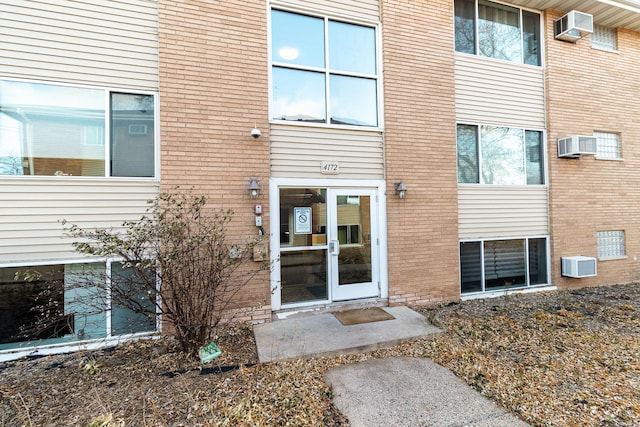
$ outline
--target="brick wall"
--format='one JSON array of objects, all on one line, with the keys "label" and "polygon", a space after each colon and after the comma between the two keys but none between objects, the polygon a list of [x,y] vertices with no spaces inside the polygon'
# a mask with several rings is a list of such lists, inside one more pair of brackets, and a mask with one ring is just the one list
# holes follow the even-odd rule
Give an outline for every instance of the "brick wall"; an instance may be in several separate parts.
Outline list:
[{"label": "brick wall", "polygon": [[[268,182],[269,174],[267,18],[263,1],[251,0],[216,2],[201,0],[159,0],[160,93],[161,147],[161,187],[164,192],[176,186],[192,188],[198,193],[207,195],[211,206],[217,208],[233,209],[235,213],[229,232],[229,240],[241,242],[257,235],[252,207],[257,203],[263,204],[264,219],[263,228],[268,231]],[[240,294],[237,302],[239,306],[264,306],[271,303],[268,276],[266,272],[255,280]],[[262,187],[261,195],[256,202],[249,198],[247,189],[250,177],[257,177]],[[257,140],[249,135],[255,123],[263,135]]]},{"label": "brick wall", "polygon": [[[640,34],[625,30],[618,31],[618,52],[614,53],[590,48],[589,36],[584,37],[575,44],[553,40],[553,21],[563,15],[559,12],[547,11],[545,15],[546,25],[546,71],[548,118],[548,155],[549,159],[551,248],[553,282],[560,287],[578,287],[629,282],[640,280],[640,223],[637,218],[640,207],[640,120],[640,78]],[[624,230],[626,235],[626,259],[598,262],[598,277],[575,279],[561,277],[560,257],[576,255],[597,256],[596,231]],[[579,160],[557,158],[557,139],[574,134],[592,135],[594,131],[620,133],[623,161],[598,160],[593,157],[584,157]]]},{"label": "brick wall", "polygon": [[[454,76],[453,2],[446,0],[419,2],[408,0],[382,1],[385,120],[385,146],[387,189],[389,269],[389,304],[416,305],[459,298],[458,236]],[[393,182],[401,179],[408,188],[405,200],[400,200],[396,195]]]}]

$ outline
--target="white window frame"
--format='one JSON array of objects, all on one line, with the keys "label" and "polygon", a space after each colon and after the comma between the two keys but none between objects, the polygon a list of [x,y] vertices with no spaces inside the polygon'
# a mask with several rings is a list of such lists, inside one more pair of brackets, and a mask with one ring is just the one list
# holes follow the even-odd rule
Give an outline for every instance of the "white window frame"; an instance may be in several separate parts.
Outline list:
[{"label": "white window frame", "polygon": [[[475,53],[473,54],[455,51],[455,45],[454,48],[455,54],[470,55],[487,59],[500,61],[527,66],[539,68],[544,67],[545,63],[544,53],[545,51],[545,30],[543,13],[539,10],[523,7],[502,1],[488,0],[489,2],[514,8],[519,9],[519,18],[520,40],[521,47],[524,48],[523,13],[525,11],[537,14],[539,15],[540,29],[539,39],[540,61],[540,65],[525,64],[524,59],[524,50],[522,52],[522,55],[519,62],[514,62],[502,59],[485,56],[479,53],[480,49],[479,45],[480,43],[479,37],[478,18],[479,13],[478,0],[474,0],[474,4],[475,8],[474,13],[474,31],[475,45],[474,47]],[[454,23],[454,39],[456,29]],[[454,12],[454,21],[455,19],[455,10]]]},{"label": "white window frame", "polygon": [[[499,238],[473,239],[466,239],[458,241],[458,251],[461,243],[480,243],[481,265],[481,291],[462,292],[462,274],[461,255],[459,252],[458,259],[460,268],[459,289],[462,300],[463,299],[483,298],[487,297],[502,296],[508,293],[526,292],[532,290],[547,289],[551,288],[550,237],[547,235],[534,235],[530,236],[509,237]],[[503,241],[505,240],[524,240],[525,248],[525,284],[517,287],[502,289],[491,289],[487,290],[485,286],[485,242],[496,241]],[[545,239],[546,263],[547,274],[546,283],[531,285],[530,280],[529,247],[529,241],[533,239]]]},{"label": "white window frame", "polygon": [[598,260],[606,260],[623,259],[627,257],[626,252],[626,239],[624,230],[608,230],[606,231],[600,231],[596,232],[597,248]]},{"label": "white window frame", "polygon": [[89,258],[80,260],[76,259],[53,262],[49,261],[10,263],[0,264],[0,268],[19,267],[31,267],[51,265],[58,265],[104,263],[105,267],[105,282],[103,286],[105,301],[105,337],[70,342],[19,347],[4,350],[0,350],[0,362],[9,361],[28,356],[58,354],[81,350],[94,350],[119,344],[125,341],[158,337],[162,332],[162,317],[158,308],[161,304],[160,285],[160,275],[156,274],[156,313],[155,331],[138,332],[113,336],[111,332],[111,314],[112,310],[111,301],[111,263],[120,262],[124,260],[117,258]]},{"label": "white window frame", "polygon": [[[382,64],[382,46],[381,23],[336,16],[328,13],[323,14],[301,8],[287,8],[274,5],[268,7],[267,19],[268,31],[268,55],[269,65],[268,70],[269,92],[269,123],[276,124],[343,129],[384,130],[384,108]],[[275,10],[317,18],[324,20],[325,51],[325,57],[328,57],[328,24],[330,20],[355,25],[373,28],[375,32],[376,54],[376,75],[366,75],[355,73],[340,72],[336,75],[351,77],[364,77],[376,80],[377,114],[377,126],[362,126],[330,123],[330,93],[329,88],[331,75],[336,73],[331,69],[326,67],[320,70],[308,67],[276,62],[273,61],[272,41],[272,27],[271,14]],[[325,83],[326,123],[316,123],[279,120],[273,118],[273,107],[274,103],[273,96],[273,66],[304,71],[322,71],[325,75]]]},{"label": "white window frame", "polygon": [[[160,181],[160,127],[159,96],[158,92],[116,87],[95,86],[65,83],[54,81],[46,81],[30,79],[8,78],[0,77],[0,80],[10,82],[27,83],[74,88],[100,90],[104,92],[104,109],[105,115],[104,138],[104,144],[88,144],[83,139],[83,145],[104,146],[105,176],[70,176],[64,175],[60,176],[50,175],[0,175],[1,178],[18,179],[30,179],[34,178],[41,179],[54,178],[58,180],[63,179],[96,179],[105,178],[111,180],[127,180]],[[154,167],[153,177],[143,177],[111,176],[111,104],[111,93],[120,93],[130,95],[140,95],[153,96],[154,110],[154,127],[153,131],[154,143],[154,151],[153,155]]]}]

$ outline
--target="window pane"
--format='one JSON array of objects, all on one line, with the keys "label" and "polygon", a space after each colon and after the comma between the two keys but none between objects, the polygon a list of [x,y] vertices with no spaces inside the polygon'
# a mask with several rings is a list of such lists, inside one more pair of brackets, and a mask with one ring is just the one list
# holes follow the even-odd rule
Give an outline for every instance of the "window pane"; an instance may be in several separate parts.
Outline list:
[{"label": "window pane", "polygon": [[[326,237],[326,189],[312,188],[284,188],[280,190],[281,233],[280,238],[283,246],[321,246],[327,244]],[[296,210],[310,212],[311,228],[297,226],[295,216]]]},{"label": "window pane", "polygon": [[154,96],[148,95],[113,93],[111,99],[111,176],[148,177],[154,177]]},{"label": "window pane", "polygon": [[460,257],[461,279],[461,293],[482,291],[481,278],[482,271],[481,254],[481,242],[460,242]]},{"label": "window pane", "polygon": [[281,276],[281,295],[282,303],[291,303],[327,299],[327,249],[320,250],[305,250],[290,252],[283,252],[280,254]]},{"label": "window pane", "polygon": [[156,295],[155,288],[155,272],[148,270],[141,272],[126,267],[121,263],[112,263],[111,268],[112,307],[111,316],[112,326],[110,335],[118,335],[143,332],[151,332],[155,330],[156,315],[155,304]]},{"label": "window pane", "polygon": [[376,48],[375,31],[373,28],[333,21],[329,21],[329,68],[333,70],[376,75]]},{"label": "window pane", "polygon": [[527,184],[529,185],[544,184],[543,162],[542,141],[542,132],[536,131],[525,131],[526,155]]},{"label": "window pane", "polygon": [[105,92],[101,90],[22,82],[0,81],[0,174],[43,175],[104,176],[105,156],[104,139],[105,103]]},{"label": "window pane", "polygon": [[488,241],[484,242],[484,261],[485,283],[485,290],[488,290],[526,285],[525,250],[524,240],[503,240],[501,241]]},{"label": "window pane", "polygon": [[278,62],[323,68],[324,64],[324,19],[275,10],[271,14],[271,45],[273,62]]},{"label": "window pane", "polygon": [[486,184],[521,185],[525,185],[524,168],[524,149],[523,132],[521,129],[501,127],[482,126],[480,139],[481,143],[482,171],[482,182]]},{"label": "window pane", "polygon": [[101,282],[100,272],[104,272],[104,263],[91,264],[50,265],[0,268],[0,349],[15,348],[23,346],[43,345],[77,341],[76,340],[102,338],[106,336],[106,310],[104,294],[104,287],[92,285]]},{"label": "window pane", "polygon": [[326,123],[325,86],[325,75],[320,73],[273,67],[273,95],[272,118],[279,120],[286,120],[307,122]]},{"label": "window pane", "polygon": [[475,54],[475,22],[474,18],[475,12],[475,0],[456,0],[454,5],[455,9],[455,50],[459,52]]},{"label": "window pane", "polygon": [[529,239],[529,285],[533,285],[548,284],[546,247],[546,239],[542,238],[538,238],[536,239]]},{"label": "window pane", "polygon": [[321,68],[325,67],[324,24],[323,19],[275,10],[272,10],[272,61]]},{"label": "window pane", "polygon": [[541,34],[540,27],[540,16],[539,14],[527,11],[522,11],[523,21],[523,39],[524,61],[525,64],[534,65],[541,65],[541,59],[540,38]]},{"label": "window pane", "polygon": [[477,126],[467,125],[457,125],[457,150],[458,172],[458,183],[479,183],[478,167],[477,132]]},{"label": "window pane", "polygon": [[331,105],[331,123],[336,124],[344,124],[364,126],[377,126],[377,99],[376,80],[362,78],[333,75],[330,77]]},{"label": "window pane", "polygon": [[478,1],[478,12],[479,16],[478,21],[479,46],[480,54],[484,56],[516,62],[522,62],[521,39],[519,20],[519,9],[482,0]]}]

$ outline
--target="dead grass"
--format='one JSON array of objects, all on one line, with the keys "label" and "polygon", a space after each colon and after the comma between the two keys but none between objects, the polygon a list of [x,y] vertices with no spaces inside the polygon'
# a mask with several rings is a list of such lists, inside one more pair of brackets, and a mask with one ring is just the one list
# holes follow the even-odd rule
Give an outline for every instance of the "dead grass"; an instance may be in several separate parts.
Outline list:
[{"label": "dead grass", "polygon": [[535,426],[640,426],[640,284],[613,287],[523,295],[426,308],[420,311],[447,331],[436,338],[415,340],[390,349],[356,355],[258,364],[251,330],[247,327],[229,329],[218,341],[225,352],[219,361],[225,372],[221,373],[215,368],[199,369],[198,365],[173,352],[171,340],[123,345],[111,350],[18,361],[0,365],[0,426],[221,426],[348,425],[347,421],[331,403],[331,391],[324,382],[324,372],[336,365],[392,356],[428,357],[451,370],[482,393]]}]

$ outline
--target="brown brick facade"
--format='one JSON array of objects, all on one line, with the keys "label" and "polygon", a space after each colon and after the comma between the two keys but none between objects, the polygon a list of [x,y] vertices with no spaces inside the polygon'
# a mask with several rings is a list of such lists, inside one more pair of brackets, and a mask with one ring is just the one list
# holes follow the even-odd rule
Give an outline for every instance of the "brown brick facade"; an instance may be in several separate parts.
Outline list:
[{"label": "brown brick facade", "polygon": [[[269,173],[267,20],[264,3],[256,0],[215,2],[203,1],[172,1],[158,0],[159,11],[161,159],[162,191],[176,187],[191,188],[207,196],[211,205],[216,208],[232,209],[235,213],[230,230],[230,238],[240,242],[257,235],[253,210],[255,203],[263,205],[264,229],[268,231],[268,183]],[[256,307],[270,304],[269,276],[265,273],[252,283],[239,297],[238,305]],[[248,186],[250,177],[257,177],[262,188],[259,200],[249,199]],[[249,135],[255,124],[263,133],[258,140]]]},{"label": "brown brick facade", "polygon": [[[422,2],[400,0],[382,2],[385,115],[385,144],[387,191],[389,263],[389,303],[415,305],[459,298],[457,194],[454,81],[453,1],[445,0]],[[401,179],[408,188],[406,199],[400,200],[395,193],[393,183]]]},{"label": "brown brick facade", "polygon": [[[585,36],[574,44],[555,40],[553,36],[553,21],[564,14],[547,10],[545,14],[546,28],[546,71],[550,200],[551,250],[552,281],[559,287],[579,287],[604,284],[622,283],[640,280],[640,262],[636,259],[640,251],[640,224],[637,219],[640,206],[640,176],[637,172],[640,166],[640,146],[636,143],[640,138],[640,103],[638,97],[640,93],[640,34],[625,30],[618,30],[618,53],[591,48],[589,36]],[[598,273],[596,277],[577,279],[561,277],[560,257],[578,255],[597,257],[596,231],[625,230],[626,259],[598,261]],[[579,160],[558,158],[556,139],[572,135],[592,135],[595,131],[620,133],[622,161],[584,157]]]}]

